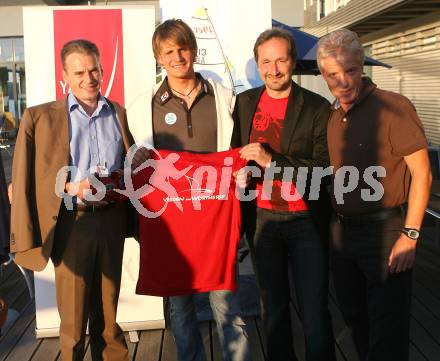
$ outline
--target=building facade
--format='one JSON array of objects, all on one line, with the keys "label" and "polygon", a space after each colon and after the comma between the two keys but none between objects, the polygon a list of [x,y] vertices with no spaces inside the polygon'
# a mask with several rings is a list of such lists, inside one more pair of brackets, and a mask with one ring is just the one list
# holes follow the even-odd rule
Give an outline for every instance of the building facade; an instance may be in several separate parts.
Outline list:
[{"label": "building facade", "polygon": [[153,1],[113,1],[109,0],[83,1],[77,1],[61,0],[57,1],[29,0],[23,0],[19,1],[11,0],[0,0],[0,13],[2,17],[0,24],[0,118],[9,128],[13,127],[17,127],[21,118],[26,105],[26,86],[23,31],[23,8],[29,6],[65,6],[82,5],[84,6],[126,5],[140,4],[145,5],[153,5],[156,9],[156,22],[158,22],[160,14],[159,9],[159,0]]},{"label": "building facade", "polygon": [[[0,0],[0,13],[2,17],[0,24],[0,117],[8,119],[13,126],[18,126],[20,120],[23,112],[26,106],[26,91],[25,66],[23,44],[23,8],[29,6],[73,6],[80,5],[84,6],[129,5],[153,5],[156,10],[155,18],[156,24],[160,22],[160,0],[101,0],[83,1],[61,0]],[[303,26],[303,7],[302,0],[266,0],[271,2],[272,14],[273,18],[288,25],[299,27]]]},{"label": "building facade", "polygon": [[317,36],[322,36],[341,27],[345,27],[358,33],[368,55],[391,65],[393,69],[387,69],[379,67],[372,67],[366,71],[377,85],[382,88],[400,93],[408,97],[416,107],[418,113],[424,124],[426,135],[431,145],[440,146],[440,0],[383,0],[379,1],[367,0],[304,0],[304,30]]}]

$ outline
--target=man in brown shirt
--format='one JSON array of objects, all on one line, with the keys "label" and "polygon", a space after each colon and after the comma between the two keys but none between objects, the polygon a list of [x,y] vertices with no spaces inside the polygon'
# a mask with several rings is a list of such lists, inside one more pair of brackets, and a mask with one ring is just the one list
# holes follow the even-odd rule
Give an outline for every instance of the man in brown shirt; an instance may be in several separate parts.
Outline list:
[{"label": "man in brown shirt", "polygon": [[401,95],[379,89],[370,79],[361,77],[364,54],[362,46],[356,34],[346,29],[340,29],[324,37],[319,41],[317,53],[319,69],[336,99],[328,125],[328,142],[330,163],[333,168],[333,202],[338,221],[333,226],[332,265],[335,288],[346,322],[351,327],[354,340],[361,360],[408,361],[411,287],[411,270],[414,263],[417,240],[429,194],[431,175],[426,142],[421,122],[409,100]]}]

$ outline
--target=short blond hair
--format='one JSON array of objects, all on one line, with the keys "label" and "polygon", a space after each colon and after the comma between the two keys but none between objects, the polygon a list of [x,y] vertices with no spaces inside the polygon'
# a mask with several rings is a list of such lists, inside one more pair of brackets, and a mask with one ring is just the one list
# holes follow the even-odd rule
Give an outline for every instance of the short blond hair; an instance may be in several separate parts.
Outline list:
[{"label": "short blond hair", "polygon": [[188,47],[195,56],[197,52],[197,42],[194,34],[192,30],[185,22],[180,19],[169,19],[161,24],[156,28],[152,38],[152,46],[154,55],[157,59],[160,53],[161,45],[164,41],[168,40],[172,41],[180,46],[184,46]]}]

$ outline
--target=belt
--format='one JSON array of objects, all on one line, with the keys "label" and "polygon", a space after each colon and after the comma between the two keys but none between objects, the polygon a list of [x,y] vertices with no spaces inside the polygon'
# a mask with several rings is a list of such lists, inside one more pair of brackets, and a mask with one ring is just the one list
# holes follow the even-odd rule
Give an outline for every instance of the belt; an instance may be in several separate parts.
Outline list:
[{"label": "belt", "polygon": [[73,208],[71,209],[67,209],[63,202],[64,208],[64,209],[68,211],[85,212],[94,213],[106,210],[115,207],[116,203],[111,203],[100,205],[93,205],[77,204],[73,204]]},{"label": "belt", "polygon": [[337,212],[337,218],[340,223],[360,223],[376,221],[382,221],[404,213],[406,208],[404,204],[400,206],[391,208],[385,208],[374,212],[358,215],[343,215]]}]

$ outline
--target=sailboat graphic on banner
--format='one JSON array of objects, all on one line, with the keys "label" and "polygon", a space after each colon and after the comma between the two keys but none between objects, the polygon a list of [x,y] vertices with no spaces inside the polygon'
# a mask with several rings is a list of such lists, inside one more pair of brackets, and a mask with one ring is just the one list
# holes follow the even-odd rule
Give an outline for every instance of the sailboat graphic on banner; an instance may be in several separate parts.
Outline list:
[{"label": "sailboat graphic on banner", "polygon": [[225,86],[232,89],[234,93],[241,91],[240,87],[244,87],[243,82],[237,77],[236,72],[232,64],[228,59],[224,52],[212,22],[209,16],[207,8],[198,8],[190,19],[189,23],[196,37],[198,47],[198,51],[194,65],[195,70],[201,73],[206,77],[221,83]]}]

